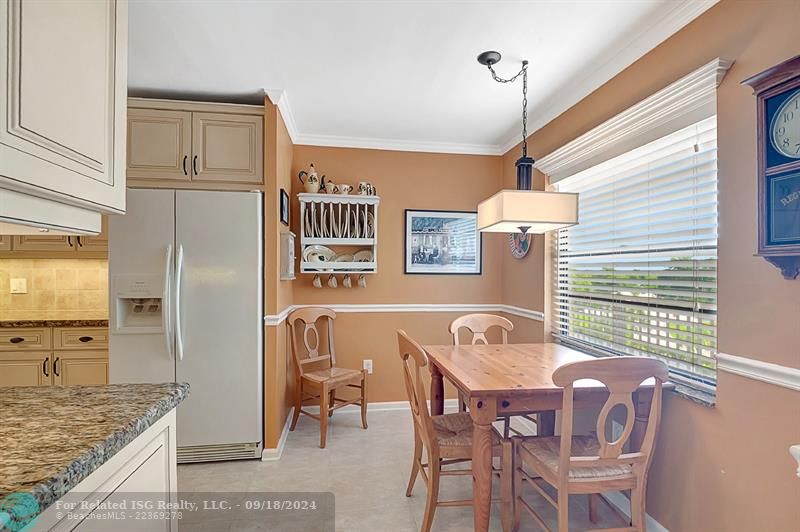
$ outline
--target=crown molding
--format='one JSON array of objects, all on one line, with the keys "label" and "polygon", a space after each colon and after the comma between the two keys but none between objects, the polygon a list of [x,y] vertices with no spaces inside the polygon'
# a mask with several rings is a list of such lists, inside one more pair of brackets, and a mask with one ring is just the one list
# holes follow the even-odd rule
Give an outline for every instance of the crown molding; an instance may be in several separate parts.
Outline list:
[{"label": "crown molding", "polygon": [[716,89],[734,61],[718,58],[708,63],[547,155],[537,161],[533,166],[549,176],[552,183],[643,145],[671,132],[716,114]]},{"label": "crown molding", "polygon": [[500,145],[464,144],[444,142],[433,142],[357,137],[300,134],[297,139],[296,144],[313,146],[370,149],[395,151],[479,155],[501,155],[505,153]]},{"label": "crown molding", "polygon": [[299,135],[289,101],[289,97],[285,90],[279,89],[264,89],[264,93],[269,98],[272,103],[278,107],[291,140],[293,144],[297,144],[297,139]]},{"label": "crown molding", "polygon": [[716,357],[718,370],[739,375],[756,380],[794,390],[800,391],[800,369],[775,364],[738,356],[722,353],[718,353]]},{"label": "crown molding", "polygon": [[277,326],[285,320],[291,312],[297,309],[314,306],[323,306],[331,309],[338,313],[390,313],[413,312],[501,312],[537,321],[545,321],[543,312],[505,304],[324,304],[322,305],[291,305],[285,308],[277,314],[264,316],[264,326]]},{"label": "crown molding", "polygon": [[[609,50],[594,62],[598,65],[592,72],[584,73],[572,83],[558,91],[539,107],[543,109],[532,109],[529,113],[529,131],[535,132],[572,107],[653,49],[720,1],[718,0],[702,0],[690,1],[675,2],[675,8],[668,14],[658,17],[651,25],[643,27],[634,38],[614,49]],[[502,153],[506,154],[521,142],[519,134],[515,133],[507,137],[502,146]]]}]

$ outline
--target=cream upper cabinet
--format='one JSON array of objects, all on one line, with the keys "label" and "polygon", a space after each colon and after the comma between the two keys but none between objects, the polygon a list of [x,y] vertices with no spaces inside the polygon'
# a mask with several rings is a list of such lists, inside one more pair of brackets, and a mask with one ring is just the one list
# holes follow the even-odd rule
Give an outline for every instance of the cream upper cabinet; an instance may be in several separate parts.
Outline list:
[{"label": "cream upper cabinet", "polygon": [[[125,146],[127,97],[127,0],[86,1],[66,0],[56,2],[11,0],[0,0],[0,162],[0,188],[95,212],[125,212]],[[32,212],[46,218],[45,210],[40,207]],[[39,220],[25,219],[34,226]],[[64,223],[61,227],[78,227]]]},{"label": "cream upper cabinet", "polygon": [[152,179],[167,179],[190,180],[191,165],[192,117],[190,112],[155,109],[145,109],[131,108],[128,112],[127,153],[127,178]]},{"label": "cream upper cabinet", "polygon": [[9,251],[11,250],[12,236],[8,235],[0,235],[0,252],[5,251]]},{"label": "cream upper cabinet", "polygon": [[101,227],[101,233],[96,236],[81,236],[72,239],[76,242],[76,250],[79,254],[99,252],[100,253],[107,253],[108,249],[108,216],[104,215],[102,218]]},{"label": "cream upper cabinet", "polygon": [[248,183],[263,183],[263,118],[259,116],[207,113],[195,112],[192,117],[193,145],[193,181],[222,181]]},{"label": "cream upper cabinet", "polygon": [[192,188],[191,182],[200,187],[216,183],[228,188],[232,188],[263,184],[264,159],[263,150],[264,127],[262,106],[130,98],[127,121],[127,176],[133,186],[159,186],[154,180],[169,181],[168,186],[182,187],[181,182],[187,183],[186,188]]},{"label": "cream upper cabinet", "polygon": [[72,236],[49,234],[42,235],[22,235],[13,237],[13,250],[18,251],[47,252],[74,252],[78,237]]}]

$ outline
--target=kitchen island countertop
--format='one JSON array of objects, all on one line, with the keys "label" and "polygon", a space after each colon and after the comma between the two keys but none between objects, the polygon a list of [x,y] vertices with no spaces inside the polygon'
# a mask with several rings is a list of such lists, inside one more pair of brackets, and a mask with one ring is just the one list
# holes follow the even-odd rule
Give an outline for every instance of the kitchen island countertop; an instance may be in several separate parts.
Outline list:
[{"label": "kitchen island countertop", "polygon": [[33,495],[42,511],[59,499],[186,398],[189,392],[189,385],[185,383],[166,383],[162,384],[121,384],[89,386],[0,387],[0,502],[11,493],[19,492]]}]

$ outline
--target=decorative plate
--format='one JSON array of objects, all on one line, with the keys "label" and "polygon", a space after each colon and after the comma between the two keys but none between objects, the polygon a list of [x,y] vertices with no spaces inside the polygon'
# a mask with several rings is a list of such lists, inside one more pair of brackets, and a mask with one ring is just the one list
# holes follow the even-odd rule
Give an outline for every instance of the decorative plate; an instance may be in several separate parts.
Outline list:
[{"label": "decorative plate", "polygon": [[526,256],[530,249],[532,241],[532,234],[512,233],[507,236],[508,237],[511,253],[514,258],[520,259]]},{"label": "decorative plate", "polygon": [[374,259],[373,251],[369,250],[364,250],[356,252],[353,256],[354,262],[372,262]]},{"label": "decorative plate", "polygon": [[307,246],[303,251],[303,259],[307,262],[330,262],[334,260],[336,256],[335,252],[326,246],[316,245]]}]

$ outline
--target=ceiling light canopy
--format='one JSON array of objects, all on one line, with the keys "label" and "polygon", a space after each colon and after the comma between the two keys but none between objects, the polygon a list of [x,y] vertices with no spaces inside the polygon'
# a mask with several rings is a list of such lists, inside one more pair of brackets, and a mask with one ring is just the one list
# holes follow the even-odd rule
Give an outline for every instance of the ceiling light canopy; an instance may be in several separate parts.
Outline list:
[{"label": "ceiling light canopy", "polygon": [[487,51],[480,54],[477,59],[480,64],[487,66],[494,80],[501,83],[512,83],[522,76],[523,83],[522,124],[522,156],[516,161],[517,175],[517,190],[502,190],[478,205],[478,229],[483,232],[528,233],[542,233],[578,224],[578,194],[536,191],[532,191],[532,174],[534,159],[527,156],[527,73],[528,61],[523,59],[521,71],[509,79],[500,78],[492,66],[501,60],[501,54],[495,51]]}]

